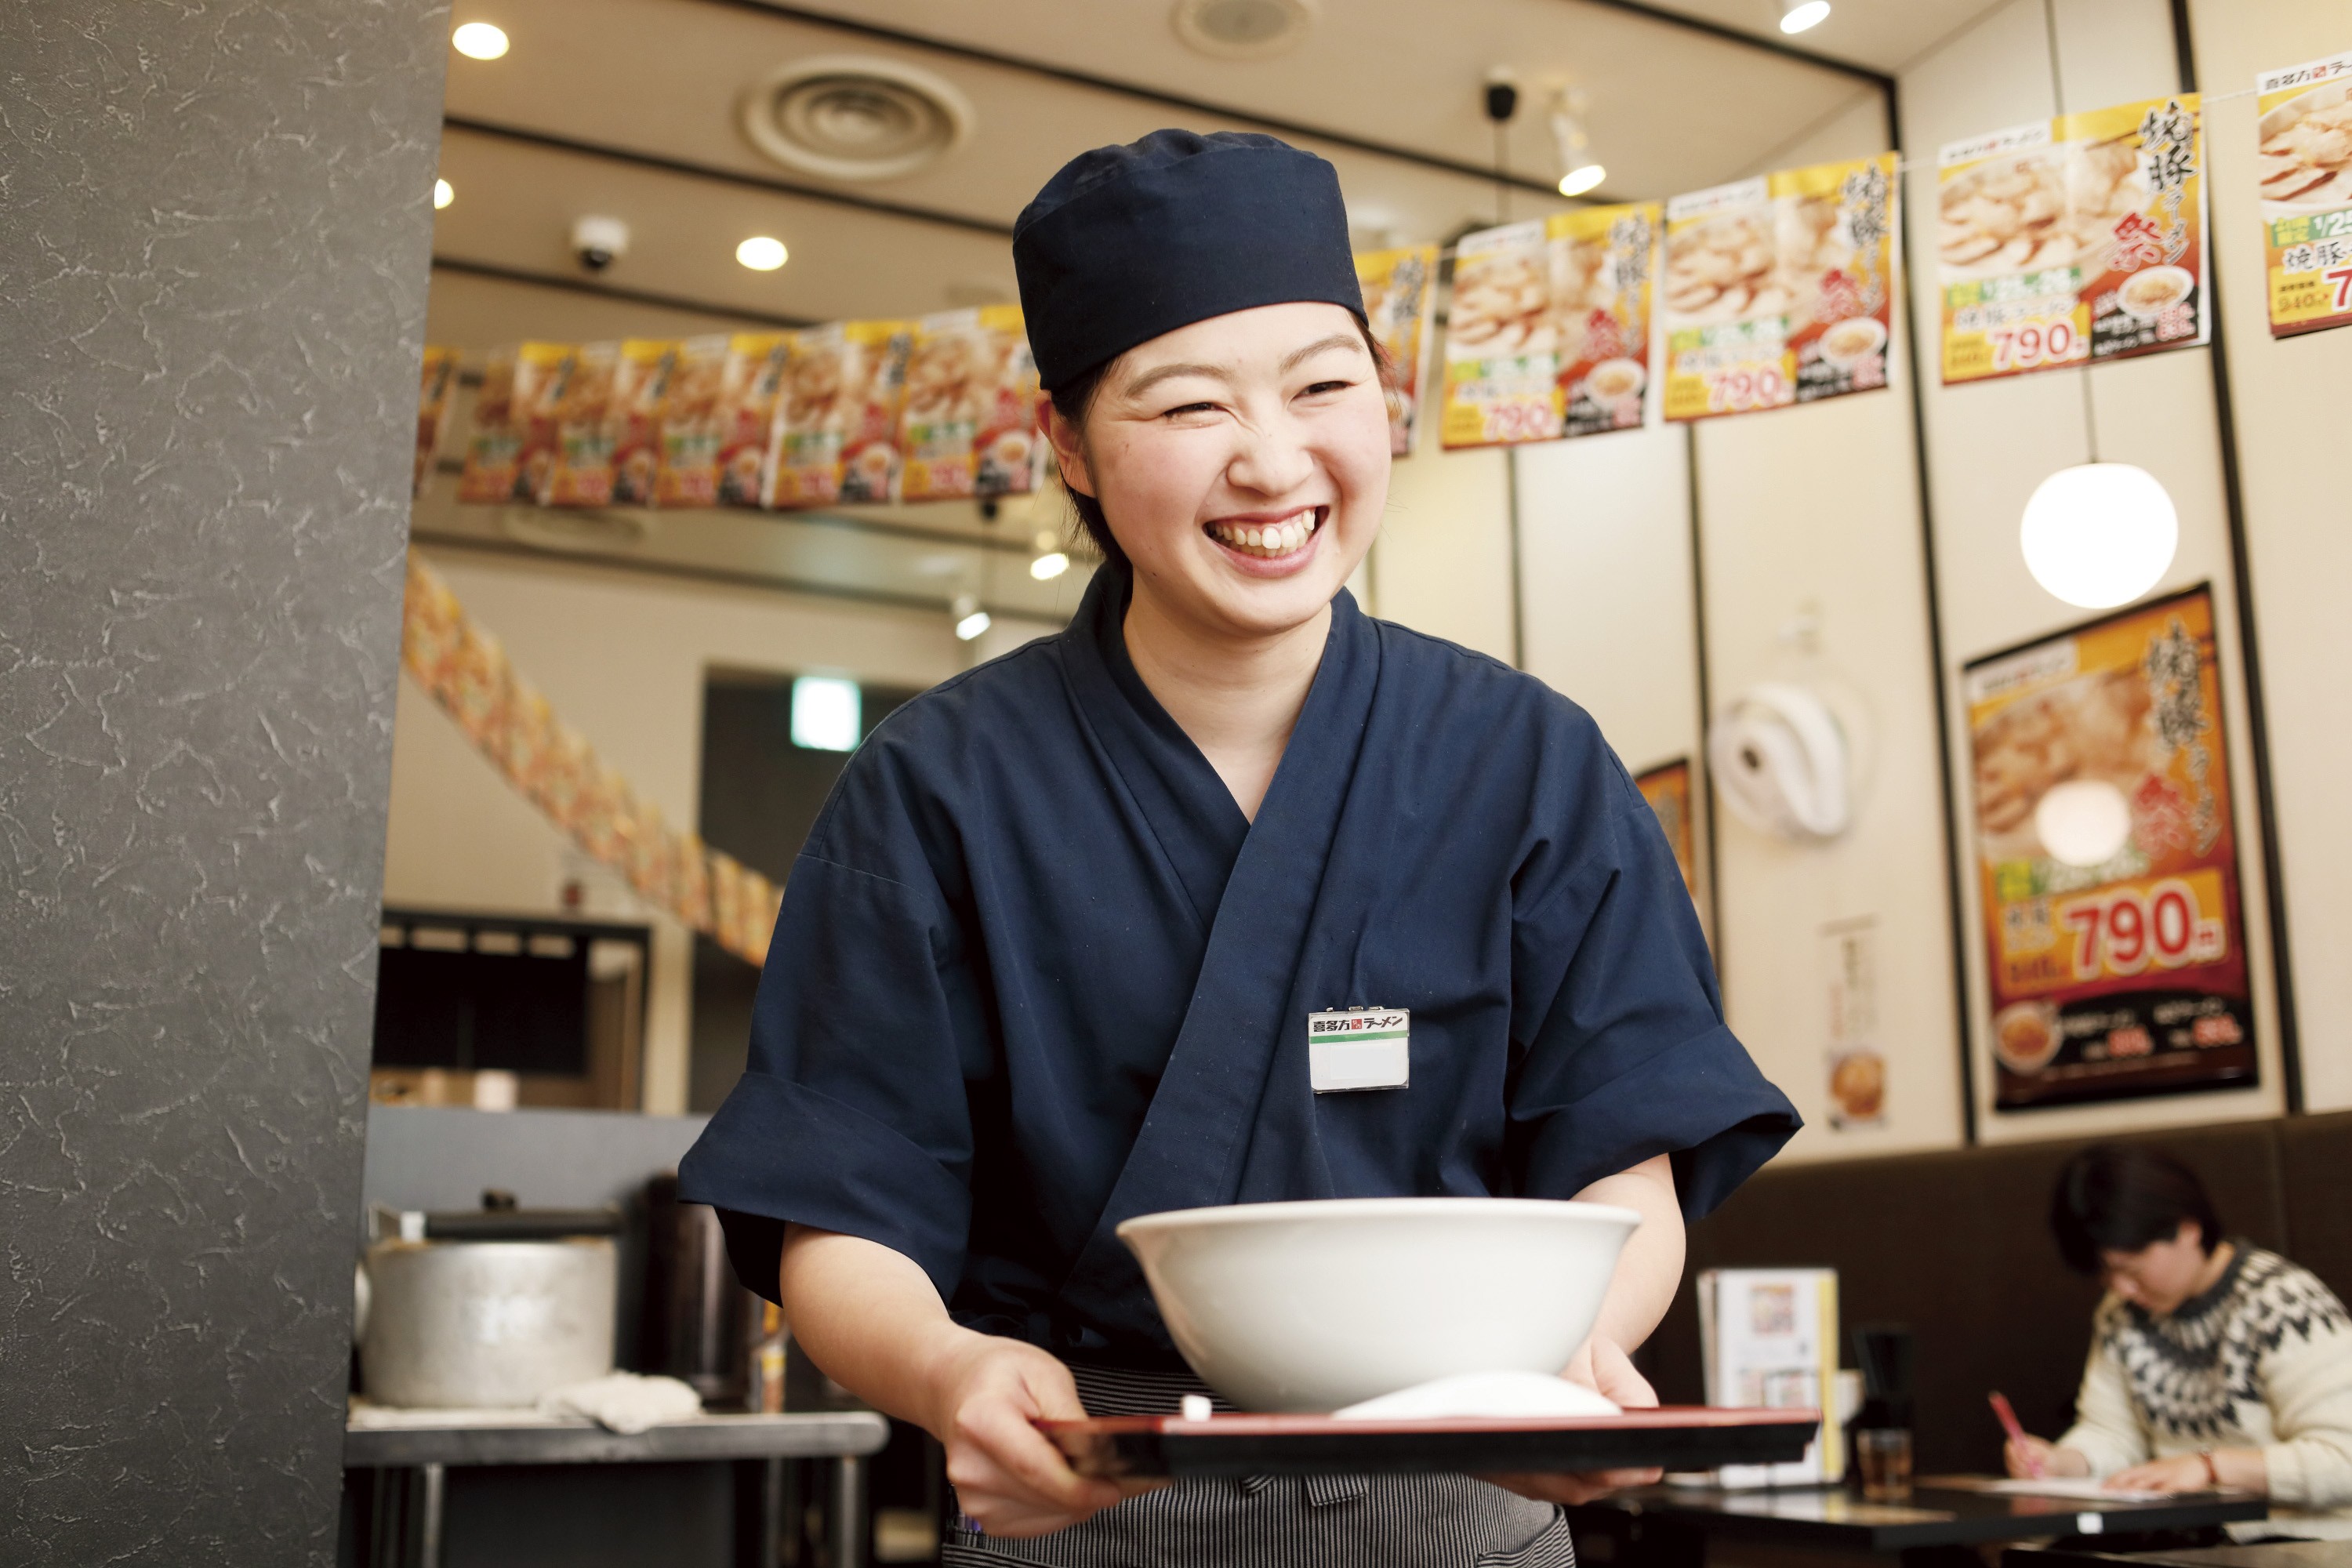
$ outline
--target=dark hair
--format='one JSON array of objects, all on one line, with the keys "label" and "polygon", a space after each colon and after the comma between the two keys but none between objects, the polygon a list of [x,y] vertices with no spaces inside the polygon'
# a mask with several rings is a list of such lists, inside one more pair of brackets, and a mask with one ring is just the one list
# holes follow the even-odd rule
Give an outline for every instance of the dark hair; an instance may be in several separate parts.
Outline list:
[{"label": "dark hair", "polygon": [[2175,1237],[2183,1221],[2194,1221],[2200,1228],[2201,1247],[2209,1256],[2223,1238],[2223,1227],[2213,1202],[2195,1172],[2174,1157],[2152,1149],[2101,1143],[2079,1151],[2062,1169],[2052,1201],[2049,1219],[2060,1250],[2071,1268],[2092,1276],[2101,1272],[2104,1251],[2134,1252]]},{"label": "dark hair", "polygon": [[[1073,377],[1049,394],[1056,413],[1075,428],[1081,429],[1106,374],[1118,358],[1114,357]],[[1078,530],[1109,563],[1124,567],[1128,560],[1115,539],[1097,500],[1065,485]],[[1384,390],[1394,388],[1394,363],[1360,315],[1356,321]]]}]

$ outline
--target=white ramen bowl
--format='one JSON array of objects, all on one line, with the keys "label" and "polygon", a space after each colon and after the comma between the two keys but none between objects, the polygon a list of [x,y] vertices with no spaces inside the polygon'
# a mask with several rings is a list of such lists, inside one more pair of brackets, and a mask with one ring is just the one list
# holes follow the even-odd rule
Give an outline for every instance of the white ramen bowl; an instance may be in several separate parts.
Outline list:
[{"label": "white ramen bowl", "polygon": [[1641,1221],[1635,1210],[1589,1203],[1496,1198],[1377,1198],[1244,1205],[1139,1215],[1118,1226],[1118,1234],[1137,1256],[1178,1348],[1202,1380],[1243,1409],[1268,1412],[1326,1412],[1447,1376],[1490,1372],[1559,1373],[1591,1331],[1625,1240]]}]

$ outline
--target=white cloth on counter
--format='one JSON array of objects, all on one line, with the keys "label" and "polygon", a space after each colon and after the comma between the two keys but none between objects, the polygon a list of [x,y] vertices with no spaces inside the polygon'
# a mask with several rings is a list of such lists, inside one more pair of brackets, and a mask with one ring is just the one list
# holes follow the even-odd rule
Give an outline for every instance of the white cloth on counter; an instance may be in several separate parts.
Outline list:
[{"label": "white cloth on counter", "polygon": [[672,1377],[616,1372],[593,1379],[560,1387],[542,1395],[537,1406],[541,1413],[555,1417],[573,1416],[589,1418],[619,1434],[635,1435],[655,1426],[692,1419],[702,1413],[700,1398],[688,1384]]}]

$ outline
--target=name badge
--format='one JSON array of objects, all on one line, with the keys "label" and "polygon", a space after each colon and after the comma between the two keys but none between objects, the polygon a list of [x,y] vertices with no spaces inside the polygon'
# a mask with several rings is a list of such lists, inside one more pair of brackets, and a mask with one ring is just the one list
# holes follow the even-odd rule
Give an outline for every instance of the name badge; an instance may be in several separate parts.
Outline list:
[{"label": "name badge", "polygon": [[1409,1009],[1358,1008],[1310,1014],[1308,1020],[1311,1088],[1318,1094],[1406,1087],[1409,1078]]}]

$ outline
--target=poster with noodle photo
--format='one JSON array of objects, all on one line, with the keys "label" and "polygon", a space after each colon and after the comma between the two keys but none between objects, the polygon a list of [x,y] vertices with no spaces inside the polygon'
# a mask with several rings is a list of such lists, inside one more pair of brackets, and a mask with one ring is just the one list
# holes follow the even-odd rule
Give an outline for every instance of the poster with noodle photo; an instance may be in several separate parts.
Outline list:
[{"label": "poster with noodle photo", "polygon": [[1937,252],[1941,292],[1941,379],[1949,385],[2206,342],[2211,331],[2204,274],[2208,224],[2199,96],[2191,92],[2060,117],[1948,143],[1939,152]]},{"label": "poster with noodle photo", "polygon": [[2011,1110],[2256,1083],[2258,1068],[2211,593],[2205,584],[1969,664],[1963,677],[1972,751],[1974,826],[1991,1014],[1996,1109]]},{"label": "poster with noodle photo", "polygon": [[1458,449],[1558,439],[1563,422],[1549,276],[1549,241],[1542,219],[1466,234],[1458,241],[1444,356],[1440,437],[1443,448]]},{"label": "poster with noodle photo", "polygon": [[1424,356],[1433,334],[1439,250],[1433,245],[1356,255],[1354,261],[1369,328],[1389,358],[1392,375],[1386,390],[1393,457],[1410,456],[1418,430]]},{"label": "poster with noodle photo", "polygon": [[2269,319],[2273,336],[2288,336],[2352,323],[2352,52],[2261,74],[2256,82],[2259,147],[2256,161],[2266,253]]},{"label": "poster with noodle photo", "polygon": [[1651,203],[1585,208],[1552,216],[1547,223],[1556,348],[1564,415],[1563,435],[1573,437],[1641,426],[1645,419],[1645,395],[1650,380],[1650,316],[1661,206]]},{"label": "poster with noodle photo", "polygon": [[1635,786],[1654,813],[1672,851],[1685,889],[1696,900],[1697,885],[1693,816],[1691,763],[1687,758],[1679,758],[1636,774]]},{"label": "poster with noodle photo", "polygon": [[1761,410],[1885,386],[1894,280],[1897,189],[1895,155],[1799,168],[1673,198],[1666,205],[1660,318],[1665,350],[1664,415],[1668,420],[1688,420]]}]

